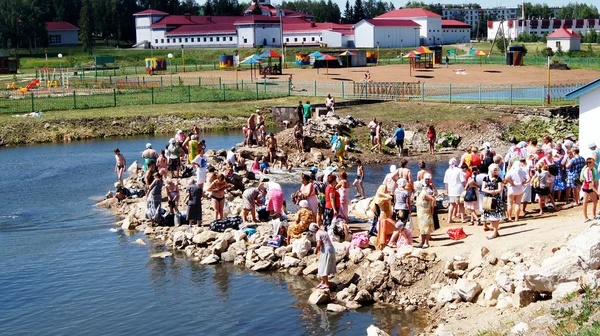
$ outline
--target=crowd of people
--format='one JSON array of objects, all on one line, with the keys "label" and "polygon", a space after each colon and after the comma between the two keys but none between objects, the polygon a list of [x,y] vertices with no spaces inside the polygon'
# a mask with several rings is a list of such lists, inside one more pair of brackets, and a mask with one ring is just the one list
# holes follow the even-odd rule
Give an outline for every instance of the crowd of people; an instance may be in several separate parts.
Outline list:
[{"label": "crowd of people", "polygon": [[[488,143],[469,148],[459,157],[450,159],[443,176],[444,190],[441,194],[433,183],[433,178],[424,161],[419,162],[419,171],[414,174],[408,167],[408,160],[402,156],[398,166],[393,165],[372,196],[369,207],[373,214],[372,227],[368,234],[376,236],[376,248],[395,247],[402,245],[413,245],[418,248],[431,247],[431,233],[440,228],[441,196],[447,196],[447,224],[460,223],[482,226],[482,231],[489,231],[488,239],[501,238],[500,223],[519,221],[525,216],[534,215],[526,209],[532,202],[538,206],[537,215],[561,210],[560,204],[582,205],[584,219],[588,221],[597,216],[600,149],[593,143],[588,145],[593,154],[590,158],[580,157],[578,146],[572,135],[558,141],[545,136],[539,144],[537,138],[514,143],[506,153],[499,153]],[[266,135],[264,118],[258,110],[249,117],[245,130],[245,145],[265,146],[266,154],[248,164],[237,152],[234,146],[228,151],[224,162],[214,166],[209,165],[205,155],[206,143],[199,139],[198,128],[194,126],[187,136],[180,129],[158,154],[151,144],[142,152],[147,213],[149,219],[155,220],[161,211],[163,189],[167,195],[168,214],[179,214],[181,202],[187,206],[187,219],[190,225],[203,225],[202,204],[204,199],[209,199],[216,220],[227,217],[225,194],[230,188],[230,177],[241,171],[253,172],[263,176],[258,186],[245,189],[242,194],[242,220],[248,225],[254,225],[261,221],[278,221],[273,234],[282,236],[284,243],[291,244],[308,232],[314,235],[321,258],[319,273],[322,278],[321,288],[328,287],[327,276],[335,271],[335,253],[332,249],[332,241],[353,239],[348,224],[351,220],[349,212],[352,188],[356,190],[355,200],[367,198],[364,185],[365,169],[360,160],[355,160],[356,178],[350,184],[347,171],[329,167],[321,170],[315,167],[301,173],[298,190],[291,195],[291,200],[299,209],[294,220],[288,220],[285,196],[281,185],[268,179],[271,165],[283,159],[277,154],[277,141],[273,133]],[[311,117],[310,101],[297,106],[303,118],[296,123],[293,130],[298,150],[303,151],[303,126]],[[381,122],[374,118],[369,124],[372,150],[381,151]],[[123,190],[123,177],[126,167],[125,157],[115,148],[115,172],[119,178],[118,186]],[[335,134],[332,140],[332,151],[343,160],[343,149],[348,139]],[[405,130],[398,124],[394,136],[399,155],[403,155]],[[178,180],[187,172],[196,176],[181,198]],[[436,137],[435,129],[431,125],[426,132],[432,154]],[[588,204],[592,202],[592,214],[588,212]],[[418,230],[419,237],[413,235],[413,230]]]}]

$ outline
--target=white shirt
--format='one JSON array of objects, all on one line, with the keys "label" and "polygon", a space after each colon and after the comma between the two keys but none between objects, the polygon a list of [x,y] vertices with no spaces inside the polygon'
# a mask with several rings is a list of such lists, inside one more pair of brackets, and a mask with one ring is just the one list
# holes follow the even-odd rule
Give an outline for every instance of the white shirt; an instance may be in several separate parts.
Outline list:
[{"label": "white shirt", "polygon": [[460,168],[456,167],[450,167],[445,173],[444,179],[444,183],[448,185],[448,196],[455,197],[459,197],[464,190],[464,184],[466,180],[465,174]]},{"label": "white shirt", "polygon": [[507,171],[506,178],[510,178],[514,185],[517,186],[523,185],[524,183],[527,179],[527,173],[520,165],[520,163],[514,163],[520,166],[518,167],[520,168],[513,169],[515,168],[511,168],[508,172]]},{"label": "white shirt", "polygon": [[368,128],[369,127],[371,132],[375,132],[378,125],[376,122],[372,121],[368,124]]},{"label": "white shirt", "polygon": [[230,162],[232,166],[235,164],[235,153],[231,151],[230,150],[227,154],[226,161]]},{"label": "white shirt", "polygon": [[198,155],[193,159],[192,163],[194,163],[198,165],[196,172],[197,178],[197,182],[195,183],[200,184],[205,183],[206,179],[207,171],[207,160],[205,156],[202,156]]},{"label": "white shirt", "polygon": [[281,185],[275,182],[267,182],[266,181],[265,186],[269,191],[274,190],[282,190],[282,189]]}]

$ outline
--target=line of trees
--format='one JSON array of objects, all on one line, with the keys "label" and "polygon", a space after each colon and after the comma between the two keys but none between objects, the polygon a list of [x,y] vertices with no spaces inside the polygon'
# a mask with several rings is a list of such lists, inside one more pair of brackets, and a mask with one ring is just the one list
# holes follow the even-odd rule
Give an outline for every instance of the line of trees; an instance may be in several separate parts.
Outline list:
[{"label": "line of trees", "polygon": [[280,7],[287,9],[312,15],[315,22],[334,22],[339,23],[341,19],[341,12],[339,6],[331,0],[322,0],[318,1],[304,0],[297,0],[295,1],[283,1]]}]

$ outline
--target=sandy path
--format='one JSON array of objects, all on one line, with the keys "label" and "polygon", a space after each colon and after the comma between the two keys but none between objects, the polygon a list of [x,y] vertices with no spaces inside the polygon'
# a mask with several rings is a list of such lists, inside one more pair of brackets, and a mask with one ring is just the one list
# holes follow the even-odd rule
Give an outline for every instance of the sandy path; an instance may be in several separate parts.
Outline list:
[{"label": "sandy path", "polygon": [[[417,69],[410,78],[408,64],[401,65],[390,65],[349,68],[341,68],[329,69],[329,76],[326,75],[326,69],[319,69],[318,75],[316,69],[287,69],[282,76],[269,76],[270,80],[287,80],[289,73],[293,75],[293,82],[307,82],[318,81],[325,82],[358,81],[362,80],[366,70],[370,72],[373,81],[408,82],[414,82],[418,81],[433,84],[511,84],[515,85],[524,84],[540,84],[545,85],[547,81],[547,68],[528,66],[516,67],[501,65],[483,65],[481,72],[479,65],[452,65],[448,68],[436,65],[433,69]],[[600,71],[585,69],[567,70],[551,70],[551,84],[561,84],[587,83],[600,77]],[[236,76],[235,71],[215,70],[210,71],[178,73],[177,76],[188,77],[219,77],[229,80],[235,80]],[[250,71],[246,69],[238,72],[238,78],[245,81],[250,79]],[[467,75],[456,75],[456,69],[464,69]]]}]

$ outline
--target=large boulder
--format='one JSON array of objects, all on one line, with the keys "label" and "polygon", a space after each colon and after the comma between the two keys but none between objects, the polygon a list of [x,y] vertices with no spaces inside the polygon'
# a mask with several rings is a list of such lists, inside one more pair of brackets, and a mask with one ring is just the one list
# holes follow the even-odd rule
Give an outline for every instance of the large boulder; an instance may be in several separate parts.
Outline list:
[{"label": "large boulder", "polygon": [[330,303],[327,306],[327,311],[336,312],[343,312],[347,310],[348,309],[344,306],[338,304]]},{"label": "large boulder", "polygon": [[537,293],[530,289],[519,285],[515,288],[515,292],[512,297],[512,301],[513,307],[518,308],[525,307],[532,303],[536,301],[537,297]]},{"label": "large boulder", "polygon": [[262,260],[257,262],[252,266],[251,270],[259,272],[268,270],[272,265],[273,264],[269,261],[265,260]]},{"label": "large boulder", "polygon": [[363,249],[358,248],[350,250],[349,254],[349,258],[351,262],[358,263],[364,258],[364,254],[362,250]]},{"label": "large boulder", "polygon": [[200,245],[205,245],[212,241],[216,240],[218,236],[217,232],[211,231],[204,231],[200,233],[193,236],[192,241],[194,243]]},{"label": "large boulder", "polygon": [[514,288],[514,284],[512,280],[506,272],[502,270],[499,270],[496,274],[495,281],[497,285],[505,291],[511,293],[513,292]]},{"label": "large boulder", "polygon": [[300,262],[300,260],[296,258],[289,256],[285,256],[283,260],[282,266],[285,268],[289,268],[298,266]]},{"label": "large boulder", "polygon": [[590,269],[595,270],[600,269],[600,226],[593,226],[568,241],[566,248],[571,251],[581,259]]},{"label": "large boulder", "polygon": [[218,262],[219,262],[220,258],[216,255],[214,254],[212,254],[208,256],[201,261],[201,264],[206,265],[214,264]]},{"label": "large boulder", "polygon": [[310,264],[303,270],[303,274],[305,275],[316,274],[318,270],[319,264],[318,262],[314,262]]},{"label": "large boulder", "polygon": [[459,294],[453,286],[447,285],[441,288],[436,296],[436,302],[441,303],[452,302],[460,298]]},{"label": "large boulder", "polygon": [[370,209],[369,204],[371,203],[372,199],[373,198],[367,198],[351,204],[350,203],[349,210],[349,216],[361,219],[372,219],[373,217],[372,211]]},{"label": "large boulder", "polygon": [[219,254],[226,251],[227,251],[228,245],[229,245],[227,240],[223,239],[218,239],[220,240],[215,241],[211,248],[214,254]]},{"label": "large boulder", "polygon": [[354,301],[362,305],[364,305],[372,302],[373,300],[373,296],[367,290],[363,289],[360,289],[354,298],[353,301]]},{"label": "large boulder", "polygon": [[472,302],[475,298],[482,290],[482,288],[479,283],[466,280],[467,279],[458,279],[458,280],[454,287],[456,291],[463,301],[468,302]]},{"label": "large boulder", "polygon": [[274,248],[270,246],[261,246],[261,247],[255,250],[255,251],[259,258],[263,260],[267,260],[271,261],[275,259],[275,257]]},{"label": "large boulder", "polygon": [[123,230],[134,230],[139,223],[134,213],[130,213],[125,219],[122,224],[121,226]]},{"label": "large boulder", "polygon": [[328,304],[328,303],[332,302],[332,300],[330,292],[325,290],[320,290],[318,289],[313,291],[308,300],[309,303],[316,305]]},{"label": "large boulder", "polygon": [[563,299],[564,299],[570,295],[581,292],[582,288],[578,282],[565,282],[567,283],[562,283],[556,286],[556,288],[552,293],[552,300],[555,301],[559,301]]},{"label": "large boulder", "polygon": [[333,242],[333,245],[335,249],[336,262],[339,262],[345,258],[349,252],[350,244],[349,242]]},{"label": "large boulder", "polygon": [[552,293],[560,283],[571,282],[577,281],[585,272],[582,266],[580,257],[571,251],[565,248],[558,251],[551,257],[544,260],[541,266],[532,266],[525,274],[525,282],[528,288],[537,292],[544,293]]}]

